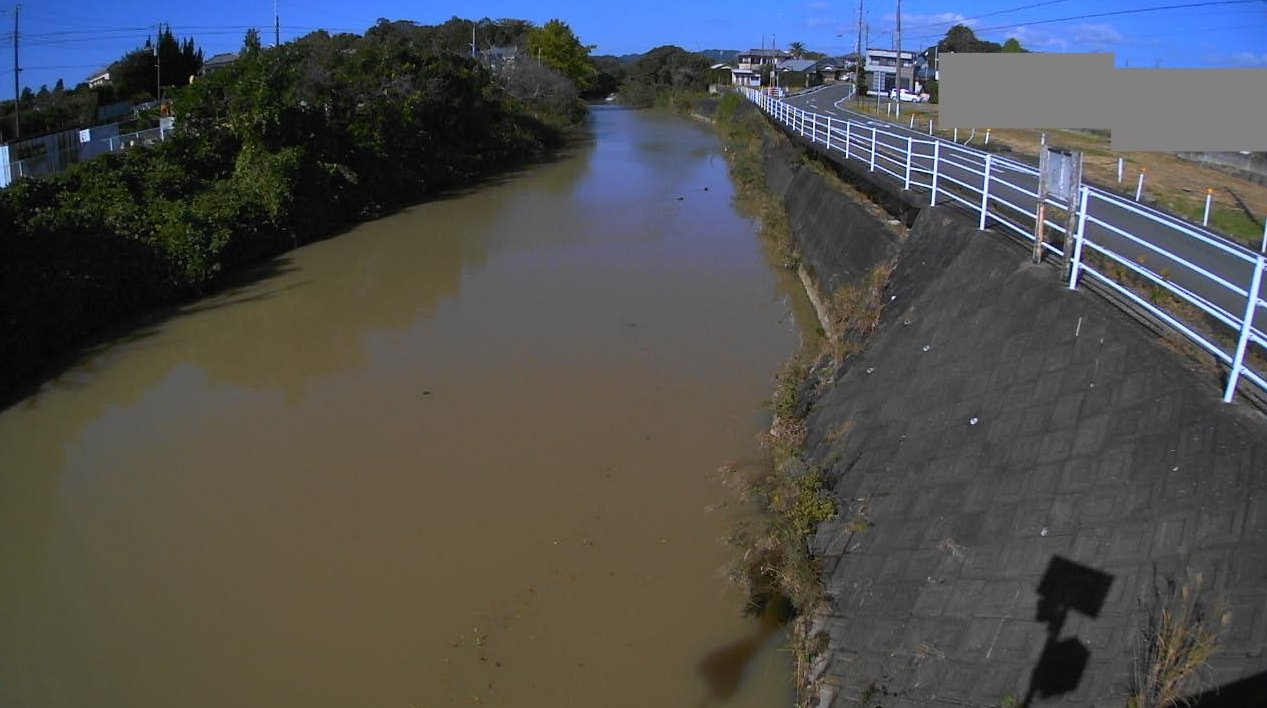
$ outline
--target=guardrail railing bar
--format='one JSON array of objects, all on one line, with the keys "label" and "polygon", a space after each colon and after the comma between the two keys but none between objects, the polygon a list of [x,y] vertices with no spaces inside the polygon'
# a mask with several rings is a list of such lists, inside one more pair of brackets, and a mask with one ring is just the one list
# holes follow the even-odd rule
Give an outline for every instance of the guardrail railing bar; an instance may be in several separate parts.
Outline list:
[{"label": "guardrail railing bar", "polygon": [[1174,262],[1184,266],[1207,279],[1224,287],[1239,296],[1246,296],[1248,292],[1239,286],[1216,275],[1178,255],[1160,248],[1142,239],[1096,217],[1091,217],[1092,221],[1098,225],[1109,230]]},{"label": "guardrail railing bar", "polygon": [[1166,280],[1150,270],[1143,268],[1129,260],[1088,238],[1086,244],[1096,251],[1156,285],[1160,286],[1181,297],[1234,330],[1239,330],[1241,320],[1219,306],[1185,288]]},{"label": "guardrail railing bar", "polygon": [[1097,279],[1145,309],[1152,314],[1165,322],[1221,360],[1225,363],[1231,363],[1232,357],[1196,333],[1189,327],[1154,305],[1107,276],[1091,268],[1086,268],[1085,272]]},{"label": "guardrail railing bar", "polygon": [[1263,254],[1259,254],[1253,274],[1244,317],[1242,322],[1240,334],[1223,399],[1226,404],[1231,402],[1244,365],[1244,359],[1261,289],[1263,272],[1267,262]]},{"label": "guardrail railing bar", "polygon": [[[1080,187],[1075,233],[1069,235],[1062,224],[1044,219],[1048,227],[1074,240],[1067,287],[1075,289],[1083,272],[1091,275],[1154,315],[1232,367],[1223,400],[1231,402],[1240,377],[1267,391],[1267,379],[1245,364],[1245,353],[1250,345],[1267,346],[1267,335],[1253,325],[1257,308],[1267,308],[1262,292],[1267,257],[1191,225],[1175,217],[1139,206],[1121,196],[1090,185]],[[979,215],[978,229],[985,229],[988,217],[1032,241],[1034,236],[998,210],[1005,207],[1033,220],[1037,214],[994,193],[991,185],[1000,185],[1037,199],[1039,193],[1000,174],[1010,171],[1030,178],[1038,175],[1037,169],[1025,163],[938,139],[926,140],[908,131],[881,130],[874,122],[844,118],[843,135],[838,121],[827,115],[825,133],[819,115],[749,89],[749,96],[793,131],[817,143],[822,133],[828,151],[843,152],[845,159],[865,159],[858,153],[865,148],[870,172],[878,169],[902,181],[905,189],[930,189],[930,205],[936,205],[940,197],[947,197]],[[1245,289],[1188,260],[1090,213],[1092,198],[1133,213],[1253,265],[1250,288]],[[1176,318],[1083,261],[1086,246],[1172,293],[1239,332],[1236,352],[1230,355]],[[1185,267],[1205,279],[1245,298],[1245,315],[1239,318],[1185,287],[1168,280],[1087,237],[1089,222]],[[983,177],[979,187],[947,174],[944,164]],[[956,185],[972,197],[981,194],[977,204],[955,190]],[[1062,209],[1066,206],[1048,196],[1046,204]],[[870,144],[857,131],[870,128]],[[915,145],[932,145],[929,154],[916,149]],[[1057,254],[1062,251],[1044,242],[1044,248]],[[919,180],[918,174],[930,175],[927,182]]]}]

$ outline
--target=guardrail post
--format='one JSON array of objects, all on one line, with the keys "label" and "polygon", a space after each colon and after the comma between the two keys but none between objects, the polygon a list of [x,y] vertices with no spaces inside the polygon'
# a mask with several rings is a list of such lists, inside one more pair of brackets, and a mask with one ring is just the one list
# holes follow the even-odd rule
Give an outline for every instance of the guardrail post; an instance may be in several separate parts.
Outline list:
[{"label": "guardrail post", "polygon": [[826,116],[826,147],[828,152],[830,153],[832,147],[831,141],[832,135],[832,120],[830,116]]},{"label": "guardrail post", "polygon": [[1086,186],[1081,186],[1079,213],[1076,231],[1076,236],[1070,236],[1075,240],[1072,258],[1070,262],[1070,269],[1068,285],[1069,289],[1076,289],[1080,266],[1085,235],[1085,227],[1088,214],[1090,189]]},{"label": "guardrail post", "polygon": [[876,137],[876,127],[873,125],[871,130],[872,136],[870,155],[870,171],[874,171],[875,166],[876,146],[877,142]]},{"label": "guardrail post", "polygon": [[985,157],[984,175],[983,179],[981,209],[979,227],[980,230],[984,230],[986,226],[986,219],[988,208],[989,187],[992,159],[992,155],[987,153]]},{"label": "guardrail post", "polygon": [[936,206],[938,185],[939,167],[939,157],[941,141],[934,141],[933,168],[931,182],[931,195],[930,206]]},{"label": "guardrail post", "polygon": [[845,153],[845,159],[848,160],[850,156],[851,128],[852,121],[847,119],[846,120],[845,143],[844,155]]},{"label": "guardrail post", "polygon": [[904,190],[910,190],[910,182],[913,148],[912,137],[908,135],[907,144],[907,150],[904,186]]},{"label": "guardrail post", "polygon": [[1267,264],[1267,257],[1260,253],[1255,265],[1240,334],[1227,385],[1223,399],[1224,403],[1230,403],[1233,399],[1238,381],[1244,366],[1244,359],[1261,290],[1262,278],[1264,269]]}]

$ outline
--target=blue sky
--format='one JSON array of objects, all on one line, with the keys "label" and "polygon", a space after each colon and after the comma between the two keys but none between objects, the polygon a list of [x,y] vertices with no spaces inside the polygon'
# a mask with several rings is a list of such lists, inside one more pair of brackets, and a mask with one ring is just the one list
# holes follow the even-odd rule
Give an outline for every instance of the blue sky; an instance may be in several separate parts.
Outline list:
[{"label": "blue sky", "polygon": [[[613,3],[590,0],[544,0],[524,2],[407,2],[400,0],[353,2],[278,0],[283,42],[317,28],[361,32],[381,17],[435,24],[454,16],[473,19],[511,17],[542,23],[556,17],[568,22],[584,43],[597,45],[596,54],[639,53],[667,43],[693,50],[716,48],[742,49],[801,41],[810,49],[834,54],[852,51],[857,37],[858,3],[828,0],[673,2],[659,0]],[[1001,41],[1015,35],[1029,49],[1059,52],[1108,52],[1117,55],[1117,66],[1179,68],[1267,67],[1267,0],[1134,13],[1130,11],[1156,6],[1197,4],[1197,0],[991,0],[951,3],[932,0],[907,0],[903,4],[903,48],[922,48],[935,42],[956,21],[974,27],[983,38]],[[177,37],[193,36],[207,56],[239,47],[245,30],[254,25],[271,42],[273,0],[215,0],[197,3],[160,3],[119,0],[106,4],[84,0],[27,0],[20,10],[22,84],[37,89],[62,77],[72,87],[96,69],[143,43],[158,22],[170,23]],[[870,46],[891,47],[896,3],[864,0]],[[0,95],[8,97],[13,81],[12,8],[0,13]]]}]

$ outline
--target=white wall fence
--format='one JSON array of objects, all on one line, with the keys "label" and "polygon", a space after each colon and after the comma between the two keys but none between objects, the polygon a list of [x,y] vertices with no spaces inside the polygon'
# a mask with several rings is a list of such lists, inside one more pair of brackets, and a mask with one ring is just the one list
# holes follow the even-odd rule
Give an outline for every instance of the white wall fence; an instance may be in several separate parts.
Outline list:
[{"label": "white wall fence", "polygon": [[0,147],[0,188],[6,187],[13,181],[22,177],[40,178],[55,175],[78,163],[85,162],[100,154],[117,151],[164,140],[172,128],[170,120],[165,120],[160,127],[119,135],[117,123],[88,129],[65,131]]},{"label": "white wall fence", "polygon": [[[1049,196],[1044,221],[1051,241],[1043,244],[1044,251],[1063,260],[1069,289],[1087,276],[1177,331],[1229,368],[1223,400],[1230,403],[1241,380],[1267,393],[1267,375],[1246,363],[1249,351],[1267,352],[1267,340],[1262,323],[1267,321],[1267,304],[1262,293],[1267,257],[1186,222],[1101,189],[1083,185],[1076,198],[1076,211],[1071,219],[1052,220],[1052,212],[1066,206]],[[953,204],[974,215],[981,230],[993,224],[1033,242],[1038,209],[1037,168],[945,140],[870,121],[859,121],[810,112],[760,92],[745,89],[744,94],[789,131],[819,145],[835,159],[855,160],[898,181],[904,189],[927,192],[932,205]],[[1065,223],[1077,225],[1067,235]]]}]

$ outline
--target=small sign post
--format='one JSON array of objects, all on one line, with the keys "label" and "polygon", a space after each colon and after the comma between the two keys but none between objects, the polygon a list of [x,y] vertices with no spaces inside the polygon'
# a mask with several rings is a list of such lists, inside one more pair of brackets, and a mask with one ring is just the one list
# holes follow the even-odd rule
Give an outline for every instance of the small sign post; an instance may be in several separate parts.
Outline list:
[{"label": "small sign post", "polygon": [[1040,156],[1037,214],[1035,226],[1035,240],[1032,260],[1035,264],[1041,262],[1046,235],[1047,201],[1054,200],[1065,213],[1064,227],[1065,235],[1062,252],[1066,274],[1071,261],[1072,243],[1076,230],[1078,197],[1082,176],[1082,153],[1049,147],[1044,144]]}]

